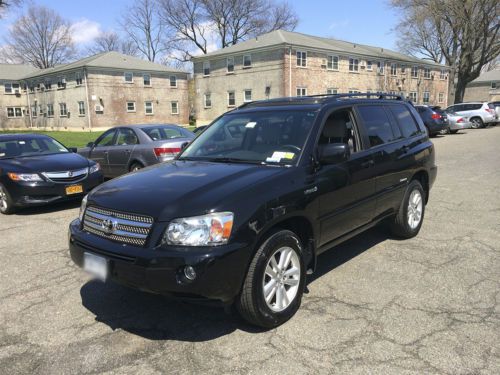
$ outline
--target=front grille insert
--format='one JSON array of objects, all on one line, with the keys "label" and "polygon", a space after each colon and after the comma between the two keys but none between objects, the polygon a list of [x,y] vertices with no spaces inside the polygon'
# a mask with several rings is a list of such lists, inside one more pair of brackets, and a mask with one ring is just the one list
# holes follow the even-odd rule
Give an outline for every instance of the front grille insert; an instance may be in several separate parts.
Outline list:
[{"label": "front grille insert", "polygon": [[151,217],[129,213],[125,213],[93,206],[91,206],[86,209],[83,222],[83,229],[88,232],[98,236],[118,242],[139,246],[145,246],[149,234],[154,220]]},{"label": "front grille insert", "polygon": [[87,177],[88,173],[88,168],[84,168],[77,170],[70,171],[54,172],[46,172],[42,173],[47,179],[53,182],[60,183],[73,183],[81,181]]}]

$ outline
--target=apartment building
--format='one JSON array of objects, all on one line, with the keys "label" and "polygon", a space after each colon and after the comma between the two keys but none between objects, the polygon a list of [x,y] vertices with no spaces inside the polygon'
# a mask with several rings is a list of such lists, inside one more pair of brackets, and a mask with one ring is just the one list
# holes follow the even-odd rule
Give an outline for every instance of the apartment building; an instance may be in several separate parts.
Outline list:
[{"label": "apartment building", "polygon": [[238,44],[204,55],[193,58],[194,68],[195,90],[194,104],[197,118],[201,123],[208,122],[221,114],[246,102],[277,97],[322,94],[367,92],[383,92],[400,94],[419,104],[432,104],[446,106],[448,94],[448,68],[442,65],[408,56],[383,48],[364,45],[343,41],[278,30]]},{"label": "apartment building", "polygon": [[500,101],[500,69],[496,69],[482,74],[477,78],[468,84],[465,90],[464,97],[464,101]]},{"label": "apartment building", "polygon": [[0,91],[3,85],[3,92],[0,92],[0,128],[36,128],[80,130],[102,129],[125,124],[152,123],[168,123],[187,124],[189,120],[188,89],[188,73],[147,61],[115,52],[107,52],[48,69],[38,70],[24,66],[4,64],[0,66]]}]

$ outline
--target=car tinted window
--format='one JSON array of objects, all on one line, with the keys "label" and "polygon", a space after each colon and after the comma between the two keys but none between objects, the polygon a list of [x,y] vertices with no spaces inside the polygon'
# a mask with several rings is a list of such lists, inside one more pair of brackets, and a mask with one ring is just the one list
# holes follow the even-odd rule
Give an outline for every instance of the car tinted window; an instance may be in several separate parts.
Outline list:
[{"label": "car tinted window", "polygon": [[481,108],[482,106],[482,104],[468,104],[466,105],[465,106],[465,110],[477,110]]},{"label": "car tinted window", "polygon": [[453,109],[451,110],[456,112],[460,111],[464,111],[465,110],[465,106],[463,105],[457,105],[449,108]]},{"label": "car tinted window", "polygon": [[415,135],[420,132],[418,127],[413,117],[407,108],[401,105],[391,105],[389,107],[395,118],[404,137],[410,137]]},{"label": "car tinted window", "polygon": [[138,139],[135,133],[132,129],[124,128],[126,129],[120,129],[118,133],[116,144],[117,145],[134,145],[139,143]]},{"label": "car tinted window", "polygon": [[110,132],[103,134],[103,136],[97,141],[96,146],[96,147],[111,146],[113,143],[113,139],[115,134],[115,130],[111,131],[108,131]]},{"label": "car tinted window", "polygon": [[393,132],[389,118],[384,108],[380,106],[375,106],[370,105],[366,106],[361,106],[357,108],[363,120],[365,126],[365,130],[369,139],[371,147],[375,146],[395,140],[396,138]]},{"label": "car tinted window", "polygon": [[184,135],[183,129],[179,129],[174,127],[168,126],[160,126],[156,127],[141,128],[153,141],[164,140],[187,137],[185,133]]},{"label": "car tinted window", "polygon": [[0,159],[8,158],[43,155],[69,152],[63,145],[51,138],[38,138],[14,140],[0,141]]},{"label": "car tinted window", "polygon": [[491,109],[495,109],[495,105],[492,103],[488,103],[488,107]]}]

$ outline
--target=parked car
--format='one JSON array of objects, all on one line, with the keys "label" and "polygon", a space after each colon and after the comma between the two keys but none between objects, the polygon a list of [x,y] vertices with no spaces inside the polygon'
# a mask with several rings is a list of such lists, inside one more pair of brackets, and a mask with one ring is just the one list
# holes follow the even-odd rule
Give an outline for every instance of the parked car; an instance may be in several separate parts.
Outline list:
[{"label": "parked car", "polygon": [[450,111],[469,118],[473,129],[482,128],[488,125],[493,125],[496,121],[496,115],[494,105],[484,102],[473,102],[471,103],[461,103],[450,106],[445,110]]},{"label": "parked car", "polygon": [[204,125],[196,127],[193,131],[193,132],[196,136],[199,132],[200,133],[205,130],[208,126],[209,125]]},{"label": "parked car", "polygon": [[89,160],[77,154],[71,152],[59,142],[49,136],[33,134],[10,134],[8,135],[0,135],[0,213],[5,214],[11,214],[21,207],[41,205],[81,197],[103,181],[103,177],[98,163]]},{"label": "parked car", "polygon": [[415,107],[428,131],[429,135],[433,136],[440,133],[442,134],[446,134],[449,128],[448,119],[447,115],[438,107],[432,107],[424,105],[417,105]]},{"label": "parked car", "polygon": [[[416,236],[421,227],[430,190],[436,177],[435,153],[422,121],[412,105],[403,100],[371,99],[367,94],[359,94],[321,97],[284,98],[247,104],[218,118],[172,161],[106,182],[87,196],[82,203],[79,218],[70,223],[69,248],[72,261],[102,280],[112,280],[137,289],[194,300],[215,300],[225,304],[235,304],[241,315],[251,323],[265,327],[275,327],[292,317],[299,308],[306,282],[306,273],[314,273],[319,254],[375,225],[382,220],[388,220],[394,234],[402,239]],[[233,132],[242,136],[228,138],[220,135]]]},{"label": "parked car", "polygon": [[459,130],[468,129],[472,127],[472,125],[468,118],[460,115],[456,113],[446,110],[445,112],[448,119],[449,129],[448,127],[447,133],[449,133],[456,134]]},{"label": "parked car", "polygon": [[[500,101],[497,101],[489,103],[489,105],[493,105],[493,106],[495,110],[496,118],[497,122],[496,123],[497,125],[500,120]],[[492,107],[490,106],[489,106],[490,108]]]},{"label": "parked car", "polygon": [[116,127],[105,132],[94,142],[89,143],[85,148],[78,149],[79,154],[100,163],[104,177],[111,178],[161,162],[173,159],[176,154],[181,151],[182,146],[190,142],[194,137],[193,133],[179,126],[167,124],[155,124],[153,125],[140,125]]}]

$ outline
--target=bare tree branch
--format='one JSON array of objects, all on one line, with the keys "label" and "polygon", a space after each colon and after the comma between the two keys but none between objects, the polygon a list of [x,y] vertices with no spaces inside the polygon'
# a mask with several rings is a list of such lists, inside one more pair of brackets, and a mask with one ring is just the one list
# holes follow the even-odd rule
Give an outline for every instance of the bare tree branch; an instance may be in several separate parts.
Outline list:
[{"label": "bare tree branch", "polygon": [[103,33],[95,39],[92,45],[86,51],[88,55],[98,54],[104,52],[114,51],[133,56],[137,56],[137,48],[132,41],[124,41],[117,33],[112,31],[108,31]]}]

